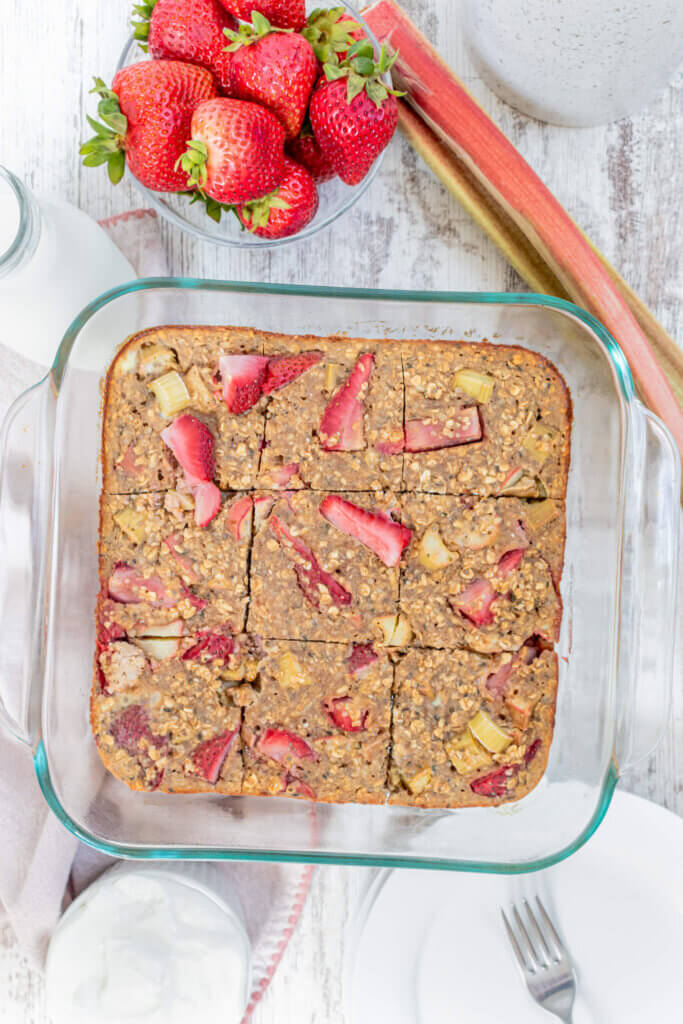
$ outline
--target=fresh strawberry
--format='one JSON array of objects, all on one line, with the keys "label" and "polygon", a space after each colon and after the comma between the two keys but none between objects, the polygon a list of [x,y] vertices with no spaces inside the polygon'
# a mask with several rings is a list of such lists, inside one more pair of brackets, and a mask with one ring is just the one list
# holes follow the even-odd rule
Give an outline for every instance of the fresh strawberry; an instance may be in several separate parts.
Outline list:
[{"label": "fresh strawberry", "polygon": [[109,731],[116,745],[127,751],[131,755],[139,754],[141,747],[141,742],[144,738],[151,745],[162,748],[166,746],[167,742],[165,738],[154,735],[150,728],[148,712],[141,704],[130,705],[110,723]]},{"label": "fresh strawberry", "polygon": [[323,709],[334,725],[343,731],[348,732],[358,732],[365,731],[367,721],[369,714],[368,710],[362,711],[359,722],[354,722],[351,714],[349,710],[345,705],[350,701],[350,697],[346,696],[334,697],[323,702]]},{"label": "fresh strawberry", "polygon": [[229,411],[235,414],[243,413],[254,406],[261,396],[263,383],[265,379],[268,362],[268,358],[252,354],[242,355],[222,355],[219,359],[219,369],[223,390],[223,398]]},{"label": "fresh strawberry", "polygon": [[277,489],[285,489],[293,477],[299,473],[300,463],[290,463],[274,468],[270,473],[270,477],[273,486]]},{"label": "fresh strawberry", "polygon": [[186,661],[190,660],[211,661],[218,659],[226,661],[235,650],[235,641],[227,626],[224,631],[214,630],[208,630],[200,631],[195,637],[196,642],[182,654],[181,659]]},{"label": "fresh strawberry", "polygon": [[124,68],[117,72],[110,91],[101,79],[96,78],[93,92],[100,96],[98,114],[103,123],[87,118],[96,135],[79,148],[86,166],[98,166],[106,162],[110,180],[115,184],[121,180],[126,164],[141,184],[155,191],[181,192],[187,188],[187,175],[176,166],[187,145],[194,109],[218,94],[211,71],[178,61],[144,61]]},{"label": "fresh strawberry", "polygon": [[231,503],[227,510],[227,522],[229,531],[238,542],[248,539],[250,535],[251,519],[251,513],[253,505],[253,500],[251,495],[246,495]]},{"label": "fresh strawberry", "polygon": [[347,661],[349,672],[354,675],[360,675],[364,673],[371,664],[378,660],[378,656],[371,644],[353,644],[352,651]]},{"label": "fresh strawberry", "polygon": [[238,729],[224,731],[224,732],[210,739],[205,741],[195,748],[191,755],[194,771],[199,777],[212,784],[217,782],[221,771],[236,737]]},{"label": "fresh strawberry", "polygon": [[217,0],[145,0],[133,8],[139,19],[133,21],[134,38],[138,40],[142,49],[149,52],[154,59],[172,59],[202,66],[213,72],[221,92],[229,94],[231,55],[225,52],[224,30],[237,28],[236,21]]},{"label": "fresh strawberry", "polygon": [[235,97],[259,103],[271,110],[279,119],[284,127],[287,138],[294,139],[301,130],[311,94],[319,72],[318,62],[310,44],[303,36],[270,26],[268,19],[254,10],[251,24],[242,24],[237,32],[226,29],[225,34],[230,44],[227,49],[231,56],[231,92]]},{"label": "fresh strawberry", "polygon": [[368,353],[360,356],[346,381],[330,400],[323,414],[318,433],[321,444],[325,451],[355,451],[362,450],[364,446],[364,431],[363,426],[364,408],[363,404],[367,391],[367,386],[374,364],[374,356]]},{"label": "fresh strawberry", "polygon": [[313,178],[305,168],[289,158],[285,157],[283,178],[274,192],[261,199],[239,206],[237,210],[237,215],[243,226],[257,236],[267,238],[282,238],[297,234],[312,220],[318,209],[318,192]]},{"label": "fresh strawberry", "polygon": [[410,543],[413,531],[399,523],[393,521],[387,515],[366,510],[336,495],[332,495],[324,498],[319,507],[320,514],[336,528],[357,540],[376,554],[385,565],[391,567],[398,565],[403,551]]},{"label": "fresh strawberry", "polygon": [[501,797],[506,795],[509,790],[509,783],[517,774],[519,770],[519,765],[505,765],[494,770],[486,775],[475,780],[470,785],[471,790],[479,795],[490,797]]},{"label": "fresh strawberry", "polygon": [[521,562],[526,549],[521,549],[513,549],[508,551],[502,555],[497,564],[497,573],[502,576],[507,576],[516,570]]},{"label": "fresh strawberry", "polygon": [[275,499],[271,496],[262,495],[254,498],[254,525],[256,532],[260,529],[268,517],[272,508]]},{"label": "fresh strawberry", "polygon": [[273,514],[269,519],[269,526],[279,543],[295,562],[293,567],[299,586],[307,600],[318,610],[320,603],[319,587],[324,586],[328,591],[335,605],[342,607],[352,604],[352,595],[332,575],[321,568],[313,551],[300,538],[295,536],[287,529],[278,516]]},{"label": "fresh strawberry", "polygon": [[220,0],[223,7],[240,20],[247,21],[251,19],[253,11],[256,11],[268,19],[271,24],[280,28],[299,30],[305,25],[306,19],[305,0]]},{"label": "fresh strawberry", "polygon": [[185,188],[196,188],[217,202],[230,205],[248,202],[262,197],[273,191],[282,179],[284,171],[284,130],[279,120],[272,112],[257,104],[237,99],[219,98],[200,103],[195,109],[191,121],[191,138],[177,163],[185,174]]},{"label": "fresh strawberry", "polygon": [[382,82],[381,77],[392,65],[397,55],[388,60],[383,46],[379,62],[375,64],[372,44],[365,39],[352,46],[345,61],[340,65],[328,63],[324,66],[325,76],[314,90],[310,103],[309,113],[315,137],[323,153],[343,182],[355,186],[365,177],[376,159],[392,138],[398,122],[398,109],[395,92]]},{"label": "fresh strawberry", "polygon": [[168,535],[163,540],[180,571],[181,577],[189,584],[198,583],[199,577],[191,560],[188,556],[183,554],[183,537],[182,533],[177,532]]},{"label": "fresh strawberry", "polygon": [[481,440],[482,436],[481,422],[477,406],[458,411],[446,422],[439,422],[429,419],[407,421],[405,425],[405,451],[410,452],[431,451],[465,444]]},{"label": "fresh strawberry", "polygon": [[174,420],[172,424],[161,432],[162,439],[172,452],[184,472],[188,484],[192,487],[205,481],[210,481],[215,473],[214,438],[209,428],[200,420],[188,413],[183,413]]},{"label": "fresh strawberry", "polygon": [[263,393],[270,393],[287,385],[311,367],[317,364],[324,354],[320,351],[314,350],[293,355],[283,355],[271,357],[268,362],[265,380],[262,386]]},{"label": "fresh strawberry", "polygon": [[343,62],[353,44],[365,38],[362,28],[343,7],[338,6],[328,9],[315,9],[309,16],[302,34],[312,46],[318,60],[322,64]]},{"label": "fresh strawberry", "polygon": [[317,755],[305,740],[296,734],[283,729],[267,728],[256,742],[255,748],[258,753],[283,764],[289,760],[317,760]]},{"label": "fresh strawberry", "polygon": [[197,485],[192,488],[195,502],[195,524],[200,527],[205,527],[212,521],[219,511],[221,506],[221,493],[218,487],[212,481],[206,481]]},{"label": "fresh strawberry", "polygon": [[144,577],[134,568],[124,563],[116,563],[108,582],[108,593],[110,598],[119,603],[128,604],[147,603],[158,607],[169,608],[174,607],[181,598],[179,594],[172,594],[166,588],[162,580],[158,576]]},{"label": "fresh strawberry", "polygon": [[311,128],[305,124],[297,138],[288,140],[285,146],[285,152],[293,159],[308,170],[317,185],[335,177],[335,170],[323,153],[312,132]]},{"label": "fresh strawberry", "polygon": [[450,605],[476,626],[490,625],[494,620],[492,605],[498,595],[488,580],[479,578],[470,583],[459,595],[449,598]]}]

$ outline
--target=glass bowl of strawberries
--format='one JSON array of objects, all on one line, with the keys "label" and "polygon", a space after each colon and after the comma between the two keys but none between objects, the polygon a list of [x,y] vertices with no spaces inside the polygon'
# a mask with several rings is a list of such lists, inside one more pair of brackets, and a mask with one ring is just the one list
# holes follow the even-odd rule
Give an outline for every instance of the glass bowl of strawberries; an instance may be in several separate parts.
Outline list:
[{"label": "glass bowl of strawberries", "polygon": [[328,226],[353,206],[374,179],[399,117],[389,72],[393,62],[380,47],[362,17],[344,0],[329,8],[316,7],[307,0],[144,0],[134,8],[133,35],[125,47],[110,89],[100,78],[95,79],[99,119],[87,118],[95,135],[80,147],[86,166],[105,165],[114,184],[128,171],[150,207],[183,231],[216,244],[235,247],[268,247],[305,239]]}]

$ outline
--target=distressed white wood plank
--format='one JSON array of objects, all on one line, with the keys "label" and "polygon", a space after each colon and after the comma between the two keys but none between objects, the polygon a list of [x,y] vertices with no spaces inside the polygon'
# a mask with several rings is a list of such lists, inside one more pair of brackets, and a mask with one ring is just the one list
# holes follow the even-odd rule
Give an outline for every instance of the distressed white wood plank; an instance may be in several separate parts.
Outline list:
[{"label": "distressed white wood plank", "polygon": [[[673,335],[683,340],[683,214],[680,201],[683,158],[683,75],[642,114],[617,124],[580,131],[547,126],[521,116],[492,95],[476,76],[463,49],[448,0],[402,0],[407,9],[560,200],[641,295]],[[516,290],[522,285],[502,257],[428,172],[405,142],[395,141],[387,155],[380,178],[346,218],[311,242],[266,253],[219,250],[165,227],[163,232],[172,274],[280,282],[433,289]],[[0,42],[0,93],[3,119],[0,159],[39,191],[57,191],[96,217],[108,216],[140,204],[130,181],[112,189],[103,171],[82,169],[77,154],[78,143],[84,136],[84,112],[95,107],[87,93],[94,73],[110,81],[124,39],[129,4],[104,0],[54,0],[31,12],[23,0],[3,0]],[[325,868],[317,871],[308,904],[272,985],[253,1017],[256,1024],[341,1024],[341,968],[346,930],[370,874],[362,869]],[[665,737],[656,754],[622,784],[683,815],[683,666],[679,650],[674,703]],[[7,1024],[44,1024],[42,977],[25,962],[9,933],[0,936],[0,1021]]]}]

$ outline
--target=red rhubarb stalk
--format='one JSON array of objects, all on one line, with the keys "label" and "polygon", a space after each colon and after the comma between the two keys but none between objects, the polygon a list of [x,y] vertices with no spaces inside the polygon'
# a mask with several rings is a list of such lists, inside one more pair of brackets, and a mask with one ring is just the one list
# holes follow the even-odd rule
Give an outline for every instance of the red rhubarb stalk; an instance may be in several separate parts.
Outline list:
[{"label": "red rhubarb stalk", "polygon": [[406,99],[432,129],[452,149],[516,223],[557,276],[573,300],[597,316],[618,341],[630,365],[644,399],[669,427],[683,454],[683,412],[643,332],[598,255],[577,226],[517,150],[478,105],[394,0],[379,0],[363,13],[366,21],[378,39],[399,56],[392,70],[395,87],[406,92]]}]

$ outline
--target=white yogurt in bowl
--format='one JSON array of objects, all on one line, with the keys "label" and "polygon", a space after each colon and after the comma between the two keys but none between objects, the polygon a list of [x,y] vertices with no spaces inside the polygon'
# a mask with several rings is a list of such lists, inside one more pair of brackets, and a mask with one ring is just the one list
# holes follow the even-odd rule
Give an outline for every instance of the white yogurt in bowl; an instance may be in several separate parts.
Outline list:
[{"label": "white yogurt in bowl", "polygon": [[46,993],[48,1017],[56,1024],[167,1024],[188,1024],[196,1020],[220,1020],[222,1024],[238,1024],[247,1005],[250,982],[250,944],[237,907],[203,883],[202,866],[183,865],[177,871],[153,866],[120,864],[106,872],[71,905],[60,921],[51,940],[46,967]]}]

